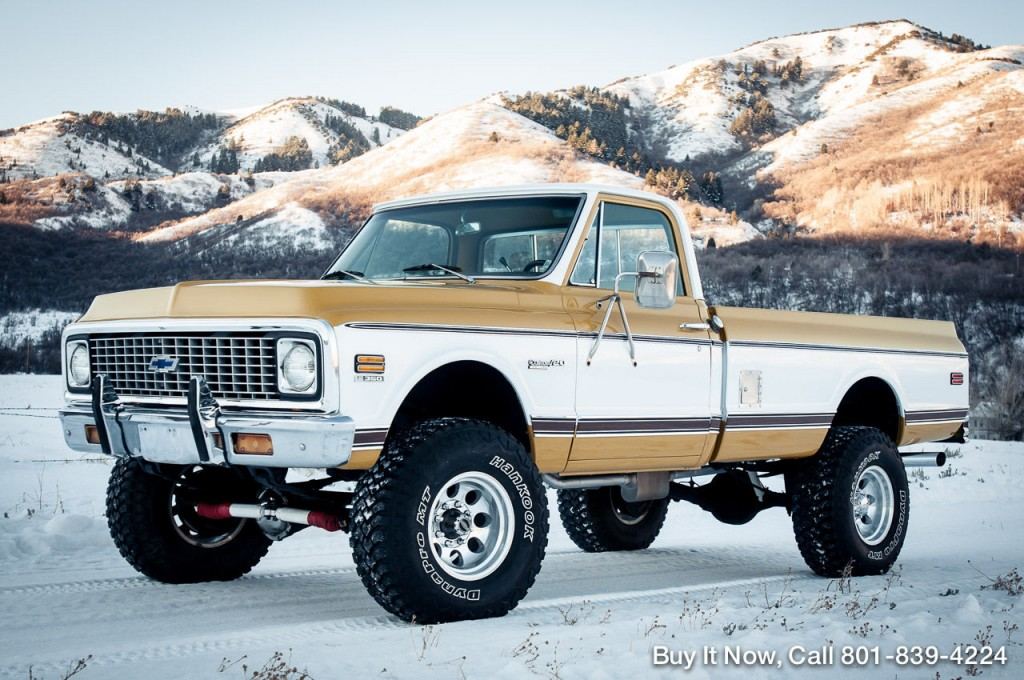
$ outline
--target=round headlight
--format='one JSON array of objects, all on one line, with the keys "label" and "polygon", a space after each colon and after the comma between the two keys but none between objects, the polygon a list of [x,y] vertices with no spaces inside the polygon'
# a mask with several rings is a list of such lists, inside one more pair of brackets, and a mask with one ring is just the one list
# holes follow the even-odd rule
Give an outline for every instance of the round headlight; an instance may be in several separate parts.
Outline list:
[{"label": "round headlight", "polygon": [[76,387],[83,387],[88,385],[90,381],[90,365],[88,347],[83,343],[79,343],[74,345],[68,360],[68,372],[70,383]]},{"label": "round headlight", "polygon": [[281,374],[289,390],[296,392],[305,392],[312,386],[316,378],[316,364],[314,352],[306,344],[296,344],[286,353],[281,366]]}]

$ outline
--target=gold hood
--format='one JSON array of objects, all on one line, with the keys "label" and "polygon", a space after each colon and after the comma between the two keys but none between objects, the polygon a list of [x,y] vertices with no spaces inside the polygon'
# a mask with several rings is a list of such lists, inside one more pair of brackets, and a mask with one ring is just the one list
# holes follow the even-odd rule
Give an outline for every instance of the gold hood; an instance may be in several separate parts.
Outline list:
[{"label": "gold hood", "polygon": [[335,325],[350,321],[401,321],[427,323],[453,323],[472,318],[478,324],[492,312],[505,312],[499,316],[561,311],[561,299],[554,285],[533,281],[479,281],[475,284],[447,281],[390,282],[373,285],[348,281],[291,280],[189,281],[168,287],[134,290],[97,296],[80,322],[147,319],[187,318],[318,318]]}]

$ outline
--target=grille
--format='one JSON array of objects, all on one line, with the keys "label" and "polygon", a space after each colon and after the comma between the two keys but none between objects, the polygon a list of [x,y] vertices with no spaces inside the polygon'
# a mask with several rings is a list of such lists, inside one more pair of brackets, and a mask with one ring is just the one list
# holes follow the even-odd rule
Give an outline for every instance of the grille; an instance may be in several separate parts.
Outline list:
[{"label": "grille", "polygon": [[[89,337],[90,355],[93,375],[105,374],[119,395],[142,397],[186,397],[190,375],[204,375],[215,398],[237,400],[267,400],[279,398],[276,381],[275,347],[276,339],[257,333],[235,333],[228,335],[179,334],[101,335]],[[164,356],[178,359],[177,371],[162,373],[149,370],[150,360]]]}]

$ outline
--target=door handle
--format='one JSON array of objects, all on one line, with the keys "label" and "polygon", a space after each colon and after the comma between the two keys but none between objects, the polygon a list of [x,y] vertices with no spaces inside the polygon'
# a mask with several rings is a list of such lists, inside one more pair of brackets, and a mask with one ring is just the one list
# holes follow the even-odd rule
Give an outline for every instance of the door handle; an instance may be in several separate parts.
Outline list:
[{"label": "door handle", "polygon": [[711,316],[708,322],[688,322],[680,324],[679,329],[689,331],[700,331],[711,330],[720,334],[724,331],[724,321],[716,314]]}]

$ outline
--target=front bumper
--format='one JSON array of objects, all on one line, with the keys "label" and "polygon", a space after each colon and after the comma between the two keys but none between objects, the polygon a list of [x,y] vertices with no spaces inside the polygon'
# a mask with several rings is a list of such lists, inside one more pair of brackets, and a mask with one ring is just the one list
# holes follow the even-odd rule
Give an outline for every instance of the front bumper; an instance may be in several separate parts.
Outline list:
[{"label": "front bumper", "polygon": [[[91,404],[72,404],[59,412],[66,443],[72,450],[124,457],[139,457],[151,462],[177,464],[226,464],[248,466],[314,468],[335,467],[345,464],[350,459],[355,429],[353,420],[347,416],[305,413],[223,412],[200,377],[193,377],[188,405],[184,410],[135,407],[122,404],[110,386],[99,375],[94,382]],[[273,454],[241,454],[234,449],[234,434],[265,434],[272,438]],[[95,428],[97,443],[90,443],[86,427]]]}]

